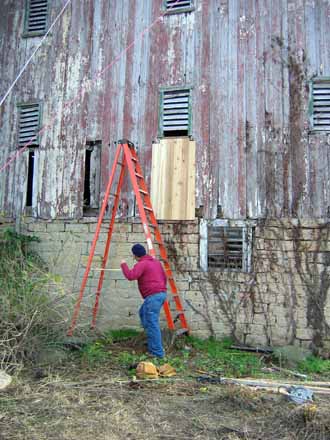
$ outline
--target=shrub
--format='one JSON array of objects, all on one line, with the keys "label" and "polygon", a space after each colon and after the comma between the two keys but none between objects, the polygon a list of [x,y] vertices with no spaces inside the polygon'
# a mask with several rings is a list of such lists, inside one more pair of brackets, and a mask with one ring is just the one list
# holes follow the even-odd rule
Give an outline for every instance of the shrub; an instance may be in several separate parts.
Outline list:
[{"label": "shrub", "polygon": [[22,367],[25,362],[33,361],[40,350],[49,345],[53,344],[62,337],[64,330],[64,324],[63,315],[59,309],[64,303],[64,295],[54,276],[49,273],[46,266],[38,256],[29,251],[29,242],[37,238],[19,235],[11,231],[6,231],[1,237],[0,256],[0,368],[7,370],[12,370]]}]

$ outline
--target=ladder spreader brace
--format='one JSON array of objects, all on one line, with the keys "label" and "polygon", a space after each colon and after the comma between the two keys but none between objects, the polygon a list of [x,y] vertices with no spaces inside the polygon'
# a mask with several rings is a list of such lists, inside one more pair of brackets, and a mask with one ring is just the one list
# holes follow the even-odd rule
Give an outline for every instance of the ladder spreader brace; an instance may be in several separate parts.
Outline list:
[{"label": "ladder spreader brace", "polygon": [[102,224],[107,206],[117,168],[117,166],[121,166],[114,199],[110,222],[106,241],[95,299],[91,327],[95,328],[100,296],[103,284],[105,273],[115,221],[116,213],[118,209],[120,197],[120,193],[126,172],[128,171],[135,195],[138,208],[147,244],[149,255],[156,257],[155,245],[159,246],[159,255],[165,271],[177,314],[176,318],[173,320],[168,300],[163,306],[169,330],[176,330],[175,324],[178,320],[182,326],[177,332],[178,334],[188,332],[188,327],[181,302],[171,268],[168,259],[167,254],[152,207],[151,201],[134,145],[126,139],[118,141],[113,165],[106,190],[91,247],[79,294],[78,298],[76,302],[70,327],[68,331],[68,336],[72,336],[76,324],[93,259]]}]

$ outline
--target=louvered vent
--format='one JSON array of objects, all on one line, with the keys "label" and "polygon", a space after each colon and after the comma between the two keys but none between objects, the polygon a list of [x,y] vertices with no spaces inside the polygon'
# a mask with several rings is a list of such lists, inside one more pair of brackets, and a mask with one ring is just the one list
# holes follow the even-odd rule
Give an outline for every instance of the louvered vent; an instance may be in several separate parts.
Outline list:
[{"label": "louvered vent", "polygon": [[[31,104],[29,105],[24,105],[20,107],[19,132],[19,146],[23,146],[29,142],[30,140],[36,136],[39,130],[39,120],[40,108],[39,104]],[[35,146],[38,145],[38,139],[34,139],[33,139],[31,145]]]},{"label": "louvered vent", "polygon": [[326,81],[314,81],[313,86],[313,129],[320,131],[330,131],[330,80]]},{"label": "louvered vent", "polygon": [[163,136],[187,136],[189,133],[189,121],[190,99],[190,91],[182,89],[183,90],[167,91],[163,91],[162,110],[162,115],[161,128]]},{"label": "louvered vent", "polygon": [[48,0],[29,0],[29,4],[27,24],[27,32],[32,33],[42,33],[46,31],[47,22],[48,4]]},{"label": "louvered vent", "polygon": [[243,269],[243,227],[230,227],[208,226],[208,269]]},{"label": "louvered vent", "polygon": [[177,10],[184,9],[192,7],[192,0],[166,0],[166,10],[172,10],[176,11]]}]

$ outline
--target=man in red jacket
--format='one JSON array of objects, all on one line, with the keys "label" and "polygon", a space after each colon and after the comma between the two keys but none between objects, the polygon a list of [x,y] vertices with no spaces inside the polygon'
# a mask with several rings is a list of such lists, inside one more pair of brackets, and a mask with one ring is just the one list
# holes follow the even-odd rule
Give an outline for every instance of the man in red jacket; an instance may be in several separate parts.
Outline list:
[{"label": "man in red jacket", "polygon": [[137,262],[130,271],[124,259],[121,263],[121,268],[124,275],[129,281],[138,280],[138,287],[144,301],[139,310],[139,314],[142,325],[145,330],[147,335],[148,351],[151,355],[160,358],[164,357],[164,351],[162,345],[161,333],[159,323],[159,317],[160,311],[166,299],[166,285],[167,279],[162,265],[157,259],[147,255],[144,247],[140,244],[135,244],[132,248],[132,252]]}]

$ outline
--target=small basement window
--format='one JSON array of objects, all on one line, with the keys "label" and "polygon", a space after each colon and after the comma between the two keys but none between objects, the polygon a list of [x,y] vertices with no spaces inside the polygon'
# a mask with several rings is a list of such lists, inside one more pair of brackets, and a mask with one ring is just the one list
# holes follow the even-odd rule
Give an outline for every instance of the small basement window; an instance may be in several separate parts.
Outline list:
[{"label": "small basement window", "polygon": [[311,126],[313,131],[321,131],[330,132],[330,78],[316,78],[312,81],[312,85],[311,114]]},{"label": "small basement window", "polygon": [[164,0],[164,8],[167,14],[172,13],[188,12],[193,10],[194,9],[193,4],[193,0]]},{"label": "small basement window", "polygon": [[46,33],[48,17],[48,0],[26,0],[26,9],[25,28],[23,36],[28,37],[44,35]]},{"label": "small basement window", "polygon": [[99,209],[100,187],[100,180],[101,158],[101,149],[102,141],[91,141],[87,143],[85,153],[85,164],[84,187],[84,197],[83,210],[84,216],[93,215],[97,214]]},{"label": "small basement window", "polygon": [[18,143],[19,147],[23,147],[30,142],[29,147],[39,147],[39,138],[38,133],[40,129],[40,104],[36,103],[34,104],[29,104],[19,105],[19,128]]},{"label": "small basement window", "polygon": [[191,136],[191,90],[187,88],[176,88],[174,89],[163,89],[160,93],[160,106],[159,129],[159,137],[174,137]]},{"label": "small basement window", "polygon": [[200,248],[201,266],[204,271],[218,271],[227,270],[232,271],[251,272],[251,266],[253,226],[241,221],[217,220],[211,221],[201,220],[201,233]]}]

